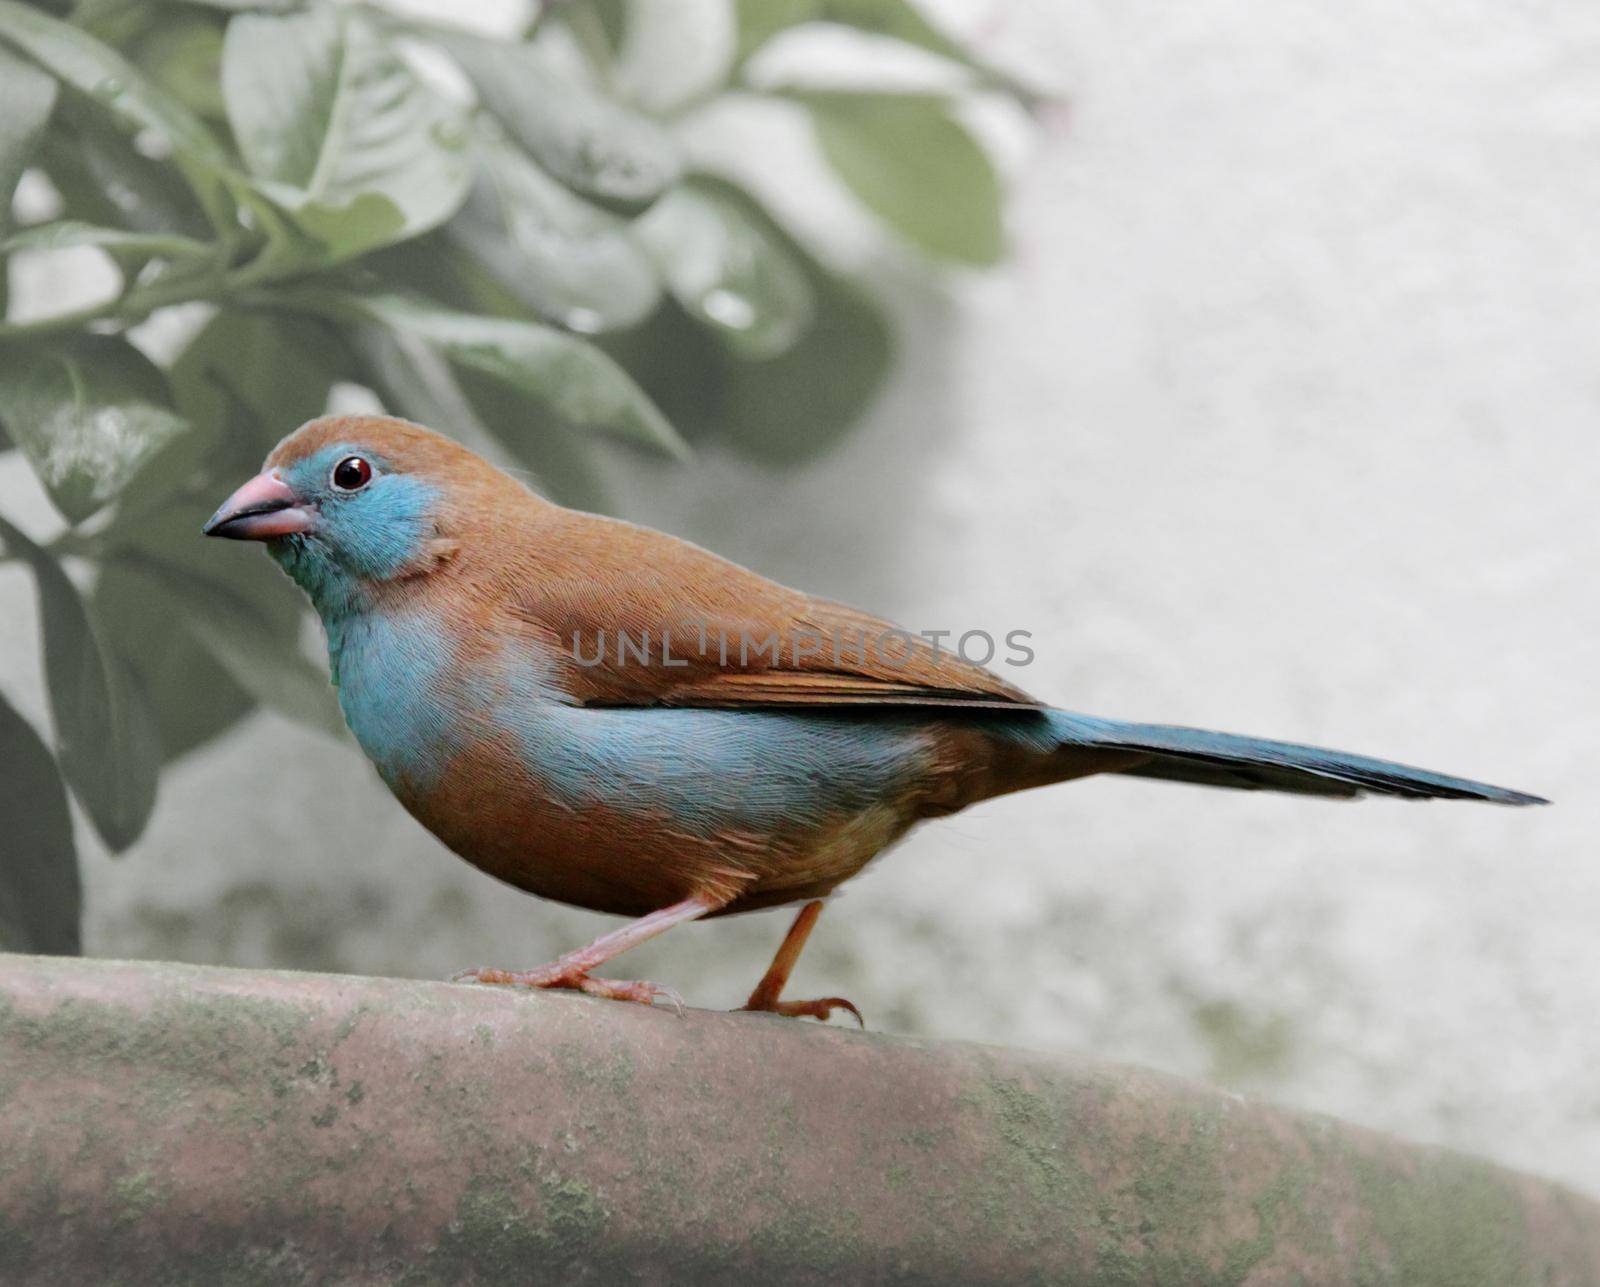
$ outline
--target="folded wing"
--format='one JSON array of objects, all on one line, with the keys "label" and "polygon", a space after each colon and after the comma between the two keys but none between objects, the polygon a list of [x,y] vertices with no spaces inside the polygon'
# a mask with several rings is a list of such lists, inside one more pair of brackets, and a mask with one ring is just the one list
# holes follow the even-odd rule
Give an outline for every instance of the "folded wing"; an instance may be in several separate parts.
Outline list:
[{"label": "folded wing", "polygon": [[561,668],[562,687],[583,704],[609,706],[774,707],[925,706],[1038,710],[1043,708],[1018,687],[926,639],[857,610],[784,587],[687,542],[618,521],[561,510],[552,530],[541,534],[538,569],[511,596],[510,610],[522,628],[532,631]]}]

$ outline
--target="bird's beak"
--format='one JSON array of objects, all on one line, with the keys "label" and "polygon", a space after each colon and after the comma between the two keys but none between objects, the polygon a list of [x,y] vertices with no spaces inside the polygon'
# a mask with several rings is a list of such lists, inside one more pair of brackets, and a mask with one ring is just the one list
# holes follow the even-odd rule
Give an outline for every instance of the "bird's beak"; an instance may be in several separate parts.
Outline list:
[{"label": "bird's beak", "polygon": [[266,540],[304,532],[310,529],[315,521],[312,511],[303,505],[295,491],[269,471],[251,479],[235,491],[219,508],[202,528],[204,535],[245,540]]}]

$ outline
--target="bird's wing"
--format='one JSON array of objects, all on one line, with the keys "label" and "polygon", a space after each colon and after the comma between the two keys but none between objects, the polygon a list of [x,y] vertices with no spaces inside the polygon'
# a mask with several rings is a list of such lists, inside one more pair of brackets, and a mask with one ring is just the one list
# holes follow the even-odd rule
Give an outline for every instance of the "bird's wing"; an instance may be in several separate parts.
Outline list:
[{"label": "bird's wing", "polygon": [[508,608],[520,628],[532,631],[557,663],[562,688],[583,704],[619,706],[764,707],[907,706],[1042,708],[1029,696],[997,675],[926,639],[856,610],[789,589],[684,541],[614,520],[565,511],[540,533],[537,565],[512,591]]}]

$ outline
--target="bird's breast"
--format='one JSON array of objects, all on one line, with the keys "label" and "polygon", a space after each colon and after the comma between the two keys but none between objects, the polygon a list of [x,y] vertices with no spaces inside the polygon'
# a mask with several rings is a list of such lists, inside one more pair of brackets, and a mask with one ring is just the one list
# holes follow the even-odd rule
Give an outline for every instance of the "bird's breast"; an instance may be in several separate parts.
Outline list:
[{"label": "bird's breast", "polygon": [[386,783],[404,800],[435,789],[462,743],[461,696],[450,638],[443,621],[426,611],[358,614],[329,627],[330,659],[344,715],[353,734]]}]

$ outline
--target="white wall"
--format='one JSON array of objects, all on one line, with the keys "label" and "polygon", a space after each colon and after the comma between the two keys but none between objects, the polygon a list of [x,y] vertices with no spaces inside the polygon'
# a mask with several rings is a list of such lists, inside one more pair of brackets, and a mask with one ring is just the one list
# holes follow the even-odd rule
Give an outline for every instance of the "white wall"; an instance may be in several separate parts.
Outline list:
[{"label": "white wall", "polygon": [[[1396,757],[1552,795],[1546,811],[1378,801],[1336,805],[1113,780],[1011,798],[928,828],[872,869],[827,914],[799,973],[796,993],[846,991],[876,1027],[1068,1050],[1171,1068],[1558,1175],[1600,1193],[1600,891],[1596,673],[1600,383],[1600,9],[1532,0],[1415,5],[1036,3],[948,9],[1067,86],[1071,99],[1016,180],[1015,262],[989,279],[955,284],[948,306],[903,287],[908,360],[872,422],[830,461],[780,479],[716,458],[695,474],[618,467],[630,512],[793,581],[927,628],[1032,629],[1040,655],[1021,681],[1040,696],[1080,710],[1277,735]],[[440,975],[468,963],[533,964],[612,922],[525,899],[460,864],[415,828],[351,752],[263,718],[170,779],[151,835],[122,862],[91,857],[91,951]],[[676,932],[628,963],[706,1005],[737,1004],[784,927],[762,915]],[[5,575],[5,676],[33,673],[22,581]]]}]

